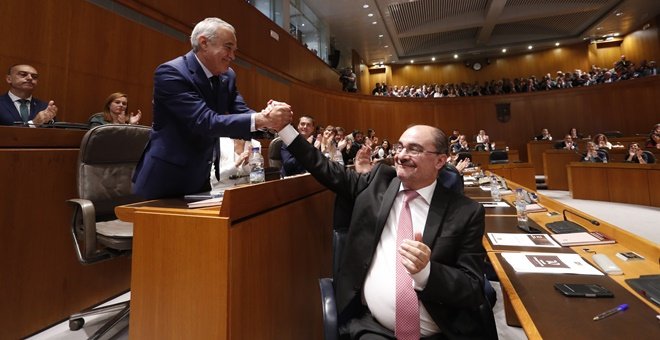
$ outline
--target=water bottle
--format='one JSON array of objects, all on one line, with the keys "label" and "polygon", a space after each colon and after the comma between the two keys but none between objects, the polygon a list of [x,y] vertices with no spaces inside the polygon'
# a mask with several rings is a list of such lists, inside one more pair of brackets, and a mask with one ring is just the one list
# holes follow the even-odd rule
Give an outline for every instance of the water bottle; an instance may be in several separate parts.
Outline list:
[{"label": "water bottle", "polygon": [[496,176],[491,176],[491,182],[490,180],[491,186],[491,195],[492,199],[496,202],[500,202],[501,201],[501,197],[500,193],[499,184]]},{"label": "water bottle", "polygon": [[260,151],[260,147],[252,147],[252,153],[249,159],[250,170],[250,174],[249,179],[251,184],[265,182],[264,161]]},{"label": "water bottle", "polygon": [[518,226],[527,226],[528,219],[526,211],[526,207],[527,203],[524,198],[523,189],[519,188],[520,189],[516,189],[516,199],[515,204],[517,216]]}]

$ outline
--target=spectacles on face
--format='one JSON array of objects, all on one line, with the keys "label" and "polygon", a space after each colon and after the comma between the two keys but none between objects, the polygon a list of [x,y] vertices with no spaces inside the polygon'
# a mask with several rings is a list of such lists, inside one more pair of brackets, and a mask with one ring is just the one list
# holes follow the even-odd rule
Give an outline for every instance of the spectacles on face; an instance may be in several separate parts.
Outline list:
[{"label": "spectacles on face", "polygon": [[434,151],[430,151],[424,150],[421,146],[416,144],[412,144],[407,146],[403,146],[402,144],[397,144],[394,150],[398,153],[402,153],[405,149],[407,153],[407,154],[411,156],[415,157],[419,156],[424,153],[435,154],[441,154],[440,152]]}]

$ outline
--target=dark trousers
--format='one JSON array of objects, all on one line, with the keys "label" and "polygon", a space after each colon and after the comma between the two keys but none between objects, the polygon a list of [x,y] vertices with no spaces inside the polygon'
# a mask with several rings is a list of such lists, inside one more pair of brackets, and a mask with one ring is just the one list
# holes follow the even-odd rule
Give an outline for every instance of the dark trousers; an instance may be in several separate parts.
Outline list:
[{"label": "dark trousers", "polygon": [[[386,328],[376,321],[370,312],[365,308],[363,314],[359,317],[352,319],[340,328],[340,338],[343,340],[396,340],[394,332]],[[425,337],[423,337],[419,340],[446,340],[446,337],[441,333]]]}]

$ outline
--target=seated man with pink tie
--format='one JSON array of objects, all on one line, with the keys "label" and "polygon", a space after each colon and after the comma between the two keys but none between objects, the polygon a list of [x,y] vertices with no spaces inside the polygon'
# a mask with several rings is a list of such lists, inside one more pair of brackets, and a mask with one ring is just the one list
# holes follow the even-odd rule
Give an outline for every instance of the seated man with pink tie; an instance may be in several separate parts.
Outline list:
[{"label": "seated man with pink tie", "polygon": [[355,339],[497,339],[493,314],[483,292],[484,277],[482,268],[485,256],[481,241],[484,231],[485,209],[479,204],[438,184],[438,173],[447,161],[448,144],[445,134],[435,127],[420,125],[409,127],[399,139],[393,167],[381,163],[375,164],[369,172],[361,174],[330,161],[300,136],[292,126],[288,126],[278,132],[291,153],[317,180],[353,206],[346,242],[334,281],[341,337]]}]

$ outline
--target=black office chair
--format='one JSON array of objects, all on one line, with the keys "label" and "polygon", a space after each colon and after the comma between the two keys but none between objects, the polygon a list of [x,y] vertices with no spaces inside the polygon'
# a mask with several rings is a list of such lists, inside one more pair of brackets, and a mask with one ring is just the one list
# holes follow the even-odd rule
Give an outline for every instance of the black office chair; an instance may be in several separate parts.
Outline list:
[{"label": "black office chair", "polygon": [[507,163],[509,162],[508,157],[508,152],[504,150],[495,150],[490,152],[489,159],[489,163],[492,164],[502,164]]},{"label": "black office chair", "polygon": [[[80,263],[87,265],[117,257],[130,255],[132,247],[133,224],[116,219],[114,208],[119,205],[132,203],[142,200],[131,193],[131,179],[136,165],[149,138],[150,128],[145,126],[120,124],[108,124],[93,128],[86,133],[81,142],[78,161],[77,180],[77,187],[79,198],[67,200],[74,208],[71,231],[77,256]],[[82,328],[85,322],[84,317],[104,313],[120,311],[89,338],[97,339],[128,318],[130,307],[129,301],[109,306],[87,310],[71,315],[69,319],[69,329],[76,330]]]},{"label": "black office chair", "polygon": [[656,162],[656,158],[654,154],[651,151],[645,150],[642,152],[646,155],[647,159],[647,164],[655,164]]},{"label": "black office chair", "polygon": [[281,150],[282,145],[283,141],[280,137],[275,137],[277,138],[272,139],[269,145],[268,153],[269,163],[269,167],[280,169],[282,167]]}]

